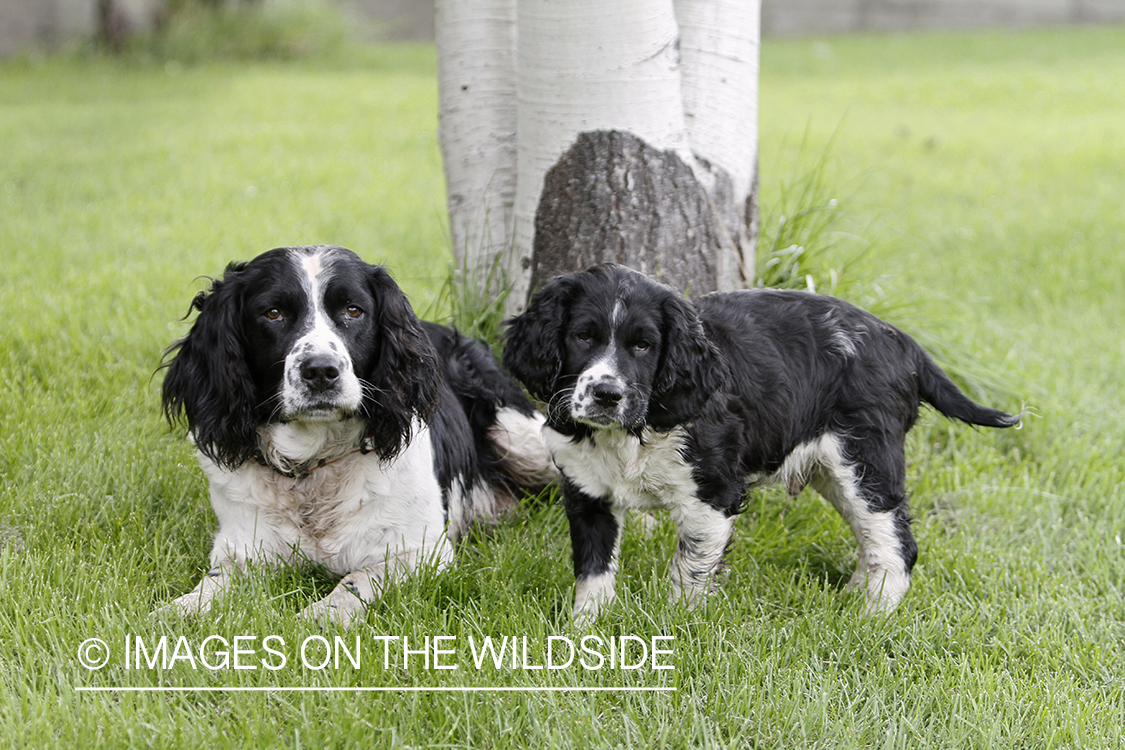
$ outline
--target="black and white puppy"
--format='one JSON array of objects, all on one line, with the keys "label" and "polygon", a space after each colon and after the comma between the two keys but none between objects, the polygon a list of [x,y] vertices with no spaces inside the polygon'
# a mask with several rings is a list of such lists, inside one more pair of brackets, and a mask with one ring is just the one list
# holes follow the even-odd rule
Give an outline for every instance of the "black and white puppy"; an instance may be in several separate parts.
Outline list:
[{"label": "black and white puppy", "polygon": [[842,300],[799,291],[758,290],[710,294],[690,303],[669,288],[622,266],[605,265],[554,279],[534,295],[526,312],[509,321],[504,366],[548,407],[544,438],[561,472],[577,577],[574,617],[589,621],[613,598],[623,516],[628,509],[667,508],[676,520],[679,540],[671,568],[672,597],[694,603],[711,591],[747,488],[773,482],[785,483],[794,494],[809,483],[839,511],[859,541],[859,563],[849,585],[865,591],[867,611],[891,611],[906,593],[917,552],[906,504],[904,441],[924,399],[945,415],[973,424],[1004,428],[1018,424],[1021,418],[977,405],[959,390],[916,342],[894,327]]},{"label": "black and white puppy", "polygon": [[543,420],[515,381],[501,371],[488,348],[447,328],[419,321],[401,290],[382,267],[370,265],[343,247],[315,246],[272,249],[247,263],[235,263],[191,304],[198,314],[187,336],[169,349],[163,388],[164,412],[170,421],[185,419],[210,485],[210,498],[219,523],[208,572],[193,591],[174,600],[168,608],[185,612],[205,611],[235,573],[249,563],[318,563],[344,578],[326,598],[307,607],[304,616],[349,624],[390,580],[427,563],[443,565],[451,560],[453,546],[476,520],[490,520],[511,504],[518,489],[542,487],[556,474],[539,436]]}]

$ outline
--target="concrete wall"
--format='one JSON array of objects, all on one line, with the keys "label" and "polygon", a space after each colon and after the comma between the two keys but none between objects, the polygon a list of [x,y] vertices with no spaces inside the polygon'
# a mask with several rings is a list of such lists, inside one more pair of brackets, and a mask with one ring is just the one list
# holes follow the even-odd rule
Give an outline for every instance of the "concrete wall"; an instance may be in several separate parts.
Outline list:
[{"label": "concrete wall", "polygon": [[[762,0],[762,30],[764,34],[787,35],[868,30],[890,30],[1024,26],[1069,23],[1125,22],[1125,0]],[[433,0],[342,0],[383,23],[384,31],[392,38],[433,39]]]},{"label": "concrete wall", "polygon": [[1125,22],[1125,0],[762,0],[762,33],[783,35],[866,30],[888,30],[1027,26],[1072,23]]},{"label": "concrete wall", "polygon": [[91,36],[95,27],[95,0],[0,0],[0,55],[9,55],[31,48],[52,48],[74,37]]},{"label": "concrete wall", "polygon": [[[765,34],[785,35],[866,30],[900,30],[918,28],[965,28],[991,26],[1046,25],[1064,23],[1125,22],[1125,0],[762,0],[762,27]],[[37,47],[51,49],[70,39],[94,35],[98,0],[0,0],[0,57]],[[378,22],[386,38],[433,40],[433,0],[339,0]],[[113,0],[132,24],[144,26],[150,22],[160,0]]]},{"label": "concrete wall", "polygon": [[407,40],[425,40],[432,41],[434,37],[434,0],[342,0],[343,4],[353,8],[376,22],[380,36],[390,39]]},{"label": "concrete wall", "polygon": [[[34,49],[51,50],[71,40],[93,38],[97,27],[98,0],[0,0],[0,56],[7,56]],[[114,0],[114,7],[121,20],[132,28],[144,28],[153,23],[156,13],[162,4],[160,0]]]},{"label": "concrete wall", "polygon": [[[1025,26],[1070,23],[1125,22],[1125,0],[762,0],[762,30],[764,34],[788,35],[869,30],[889,30]],[[394,38],[433,39],[433,0],[344,0],[347,4],[380,21],[387,36]]]},{"label": "concrete wall", "polygon": [[[786,35],[867,30],[890,30],[1021,26],[1079,23],[1125,22],[1125,0],[762,0],[762,29],[764,34]],[[433,0],[342,0],[381,23],[387,36],[392,38],[433,39]]]}]

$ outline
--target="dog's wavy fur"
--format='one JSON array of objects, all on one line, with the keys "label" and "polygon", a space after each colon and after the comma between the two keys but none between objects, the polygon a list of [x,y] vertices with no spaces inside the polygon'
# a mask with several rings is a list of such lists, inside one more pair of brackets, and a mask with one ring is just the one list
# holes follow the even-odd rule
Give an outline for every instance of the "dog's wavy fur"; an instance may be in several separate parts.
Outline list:
[{"label": "dog's wavy fur", "polygon": [[162,408],[170,422],[185,421],[210,484],[211,501],[219,521],[209,571],[193,591],[176,599],[168,608],[188,612],[206,610],[236,572],[252,561],[266,563],[313,561],[344,577],[330,595],[304,611],[309,617],[349,622],[379,595],[387,580],[428,562],[443,565],[451,559],[452,546],[476,522],[494,520],[523,488],[536,490],[556,474],[538,433],[543,420],[515,381],[501,371],[486,346],[445,327],[420,321],[387,271],[338,246],[276,248],[246,263],[234,263],[191,303],[196,317],[187,336],[168,349]]},{"label": "dog's wavy fur", "polygon": [[623,515],[630,508],[668,508],[678,524],[679,542],[671,570],[673,595],[695,602],[712,589],[748,486],[781,481],[795,493],[810,483],[842,514],[859,541],[859,563],[850,585],[864,590],[868,611],[894,609],[906,592],[917,553],[906,502],[904,440],[924,400],[947,416],[980,426],[1011,427],[1021,418],[978,405],[966,397],[915,341],[899,330],[842,300],[804,292],[763,290],[710,294],[690,303],[669,288],[623,266],[605,265],[554,279],[536,293],[523,314],[509,321],[504,364],[537,398],[549,404],[544,437],[561,472],[577,581],[574,616],[591,619],[613,597]]}]

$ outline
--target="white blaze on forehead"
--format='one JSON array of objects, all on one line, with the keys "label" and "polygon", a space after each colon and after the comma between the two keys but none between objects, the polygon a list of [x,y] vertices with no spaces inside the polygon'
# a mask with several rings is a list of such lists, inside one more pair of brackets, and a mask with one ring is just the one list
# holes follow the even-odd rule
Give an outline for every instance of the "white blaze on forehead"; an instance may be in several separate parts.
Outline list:
[{"label": "white blaze on forehead", "polygon": [[323,315],[323,302],[320,287],[320,276],[325,267],[321,252],[305,253],[296,252],[296,263],[301,273],[302,285],[308,295],[309,303],[319,318]]},{"label": "white blaze on forehead", "polygon": [[[306,333],[302,340],[314,336],[321,341],[330,341],[336,345],[342,345],[342,341],[337,335],[328,318],[328,314],[325,307],[324,282],[331,274],[333,265],[328,254],[321,250],[308,253],[299,253],[297,259],[297,264],[301,274],[302,285],[308,296],[310,308],[313,314],[310,324],[311,330]],[[334,347],[331,351],[338,351]]]},{"label": "white blaze on forehead", "polygon": [[611,318],[611,325],[612,327],[611,336],[616,334],[616,330],[620,325],[624,312],[624,301],[619,298],[615,303]]},{"label": "white blaze on forehead", "polygon": [[[618,331],[625,312],[624,300],[618,297],[610,314],[608,339],[602,354],[591,362],[579,375],[571,399],[571,413],[574,418],[580,419],[592,417],[603,410],[597,407],[593,389],[600,384],[611,384],[624,388],[628,386],[621,374],[617,356],[617,345]],[[622,399],[615,409],[616,415],[621,415],[627,406],[626,400]]]},{"label": "white blaze on forehead", "polygon": [[282,399],[287,411],[294,414],[309,405],[300,374],[301,363],[311,356],[328,355],[335,359],[340,374],[334,401],[339,408],[350,410],[358,408],[362,399],[362,389],[353,369],[346,345],[329,319],[324,297],[324,282],[332,272],[331,258],[327,252],[318,249],[311,252],[298,250],[293,251],[293,261],[305,293],[308,312],[306,327],[287,355]]}]

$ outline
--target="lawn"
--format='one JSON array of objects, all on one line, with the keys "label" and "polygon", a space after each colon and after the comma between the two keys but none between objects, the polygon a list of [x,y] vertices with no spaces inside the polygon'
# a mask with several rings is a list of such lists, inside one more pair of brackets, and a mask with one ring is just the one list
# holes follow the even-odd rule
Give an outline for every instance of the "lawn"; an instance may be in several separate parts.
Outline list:
[{"label": "lawn", "polygon": [[[619,588],[623,601],[591,632],[670,650],[638,667],[542,669],[545,644],[582,637],[567,621],[571,579],[565,518],[556,503],[535,504],[492,535],[464,546],[454,569],[393,588],[355,632],[312,630],[294,615],[332,581],[293,570],[261,571],[200,621],[153,621],[150,610],[191,587],[205,568],[214,524],[203,480],[182,434],[161,422],[156,371],[164,348],[184,331],[189,299],[228,263],[278,245],[329,242],[389,266],[418,309],[440,316],[449,255],[436,124],[435,60],[431,48],[400,46],[372,50],[360,64],[141,65],[99,60],[51,59],[0,63],[0,690],[0,741],[30,747],[204,746],[675,747],[1122,747],[1125,709],[1125,425],[1125,351],[1118,333],[1125,314],[1125,27],[996,33],[882,35],[765,41],[761,65],[762,202],[772,223],[783,186],[826,152],[825,181],[837,191],[837,229],[863,235],[836,252],[871,247],[840,288],[987,363],[1004,383],[989,395],[997,408],[1036,410],[1020,432],[977,430],[926,413],[908,442],[909,480],[921,554],[911,591],[896,614],[868,621],[843,586],[855,558],[849,531],[815,495],[755,494],[737,527],[727,588],[702,610],[687,612],[664,601],[674,528],[627,529]],[[161,636],[216,665],[226,642],[229,662],[217,670],[183,657],[162,668],[136,664],[138,638],[151,656]],[[475,665],[473,646],[506,635],[527,639],[527,662]],[[84,692],[78,687],[272,688],[246,692]],[[110,644],[106,667],[88,671],[79,662],[80,645],[91,637]],[[363,658],[316,668],[335,637]],[[403,655],[427,640],[450,654]],[[531,688],[527,691],[457,692],[460,687]],[[319,689],[395,687],[386,693]]]}]

